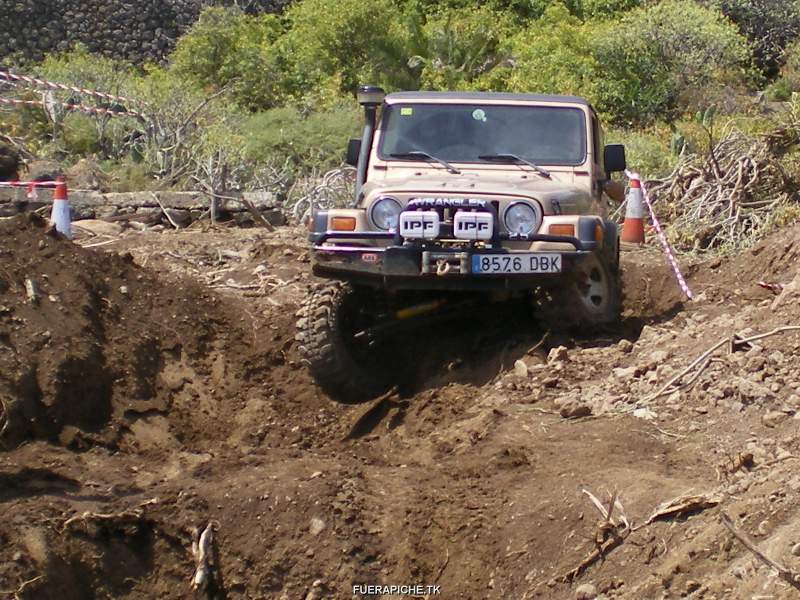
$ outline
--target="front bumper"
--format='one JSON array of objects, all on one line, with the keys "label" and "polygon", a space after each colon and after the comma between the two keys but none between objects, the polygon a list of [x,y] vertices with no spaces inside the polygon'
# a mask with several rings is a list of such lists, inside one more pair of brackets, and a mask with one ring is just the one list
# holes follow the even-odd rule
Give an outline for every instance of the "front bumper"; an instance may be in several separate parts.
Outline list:
[{"label": "front bumper", "polygon": [[511,273],[477,274],[472,272],[473,256],[484,254],[507,254],[511,256],[531,253],[501,248],[480,248],[454,249],[435,246],[391,246],[378,248],[374,247],[315,245],[313,255],[313,270],[316,275],[353,280],[361,283],[396,289],[518,290],[555,284],[571,274],[577,265],[594,251],[576,240],[581,248],[574,251],[543,253],[561,256],[561,271],[552,273]]}]

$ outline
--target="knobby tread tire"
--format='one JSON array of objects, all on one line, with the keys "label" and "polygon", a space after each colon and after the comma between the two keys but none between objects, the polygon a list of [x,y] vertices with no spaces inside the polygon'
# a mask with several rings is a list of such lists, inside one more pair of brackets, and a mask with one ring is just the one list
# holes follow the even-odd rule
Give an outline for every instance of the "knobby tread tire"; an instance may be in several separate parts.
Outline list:
[{"label": "knobby tread tire", "polygon": [[609,328],[619,323],[621,315],[621,283],[617,251],[615,247],[612,252],[602,252],[597,255],[598,260],[603,269],[610,283],[610,296],[607,308],[603,314],[592,314],[584,307],[572,285],[562,287],[553,290],[551,300],[542,307],[542,315],[545,321],[556,329],[563,330],[575,330],[590,331]]},{"label": "knobby tread tire", "polygon": [[299,350],[317,384],[334,400],[345,403],[363,402],[384,392],[390,386],[386,378],[377,368],[359,364],[349,350],[344,337],[353,333],[343,330],[343,313],[357,307],[359,294],[365,293],[346,282],[329,281],[312,287],[298,314],[296,339],[299,343]]}]

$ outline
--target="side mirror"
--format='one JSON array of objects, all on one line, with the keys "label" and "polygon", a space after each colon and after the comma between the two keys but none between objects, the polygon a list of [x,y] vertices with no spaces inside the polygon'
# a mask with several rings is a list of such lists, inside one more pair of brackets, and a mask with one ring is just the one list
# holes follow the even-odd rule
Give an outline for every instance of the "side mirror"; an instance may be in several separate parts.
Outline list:
[{"label": "side mirror", "polygon": [[358,164],[361,148],[362,140],[359,138],[351,138],[348,143],[345,162],[349,165],[353,166],[357,166]]},{"label": "side mirror", "polygon": [[625,171],[627,167],[626,162],[625,147],[621,144],[610,144],[605,146],[604,151],[604,168],[607,173],[620,172]]}]

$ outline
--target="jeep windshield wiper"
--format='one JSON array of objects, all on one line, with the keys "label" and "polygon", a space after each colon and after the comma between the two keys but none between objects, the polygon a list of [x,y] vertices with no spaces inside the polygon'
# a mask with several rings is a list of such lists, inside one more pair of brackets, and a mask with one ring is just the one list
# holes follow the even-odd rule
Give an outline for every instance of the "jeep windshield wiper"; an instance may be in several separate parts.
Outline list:
[{"label": "jeep windshield wiper", "polygon": [[517,155],[508,153],[503,153],[499,154],[490,154],[477,156],[480,160],[493,160],[512,161],[525,164],[529,166],[542,176],[549,179],[551,178],[550,172],[532,162],[525,159]]},{"label": "jeep windshield wiper", "polygon": [[453,174],[459,174],[462,172],[444,160],[436,157],[424,151],[410,151],[408,152],[391,153],[389,156],[393,158],[400,158],[398,159],[408,158],[427,159],[435,162],[445,167],[447,171]]}]

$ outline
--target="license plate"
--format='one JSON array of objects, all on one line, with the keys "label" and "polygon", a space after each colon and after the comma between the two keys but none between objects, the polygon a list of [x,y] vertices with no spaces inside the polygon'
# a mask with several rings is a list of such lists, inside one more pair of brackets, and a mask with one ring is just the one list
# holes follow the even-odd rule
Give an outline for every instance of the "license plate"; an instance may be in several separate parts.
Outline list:
[{"label": "license plate", "polygon": [[562,255],[555,253],[518,253],[514,254],[473,254],[472,259],[472,274],[493,274],[560,273],[562,269]]}]

